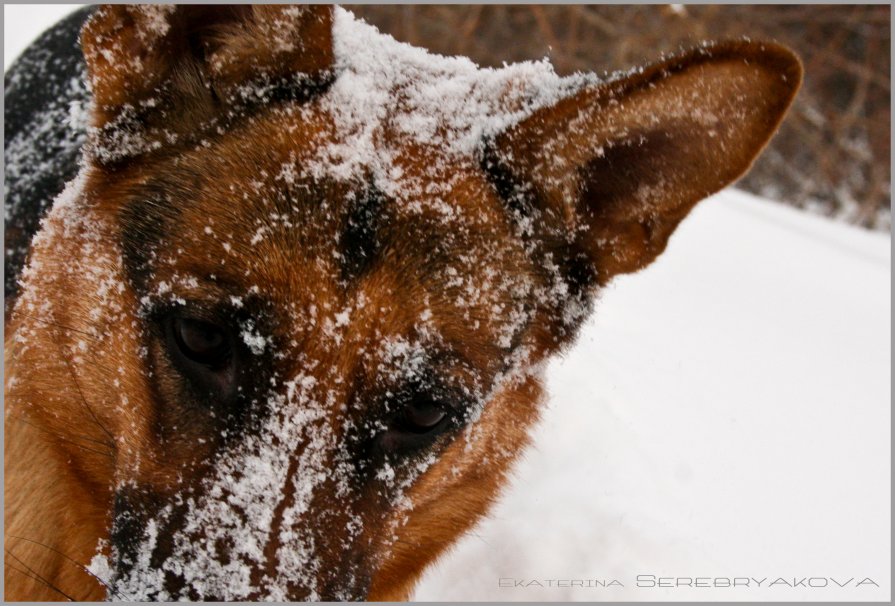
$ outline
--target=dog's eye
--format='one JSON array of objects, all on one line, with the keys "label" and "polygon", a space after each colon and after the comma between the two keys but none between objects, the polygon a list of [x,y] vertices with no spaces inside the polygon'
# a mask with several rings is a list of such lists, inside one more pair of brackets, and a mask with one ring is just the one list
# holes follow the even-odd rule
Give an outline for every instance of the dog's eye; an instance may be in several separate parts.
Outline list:
[{"label": "dog's eye", "polygon": [[189,318],[175,317],[172,321],[172,327],[174,339],[181,354],[191,361],[214,368],[219,368],[226,363],[232,354],[232,342],[226,330],[212,323]]},{"label": "dog's eye", "polygon": [[450,408],[434,399],[422,396],[418,396],[412,399],[399,408],[393,415],[391,421],[387,423],[387,428],[379,437],[379,445],[385,453],[394,455],[399,454],[408,454],[430,446],[437,438],[453,426],[453,415],[449,412]]},{"label": "dog's eye", "polygon": [[427,433],[431,431],[435,428],[446,418],[447,414],[437,403],[426,400],[421,401],[412,402],[403,408],[402,415],[402,421],[407,431],[415,433]]},{"label": "dog's eye", "polygon": [[165,340],[169,358],[176,369],[188,380],[201,396],[210,397],[216,402],[235,403],[237,392],[237,382],[241,373],[240,368],[241,356],[235,336],[235,331],[227,327],[208,321],[186,316],[176,312],[165,318]]}]

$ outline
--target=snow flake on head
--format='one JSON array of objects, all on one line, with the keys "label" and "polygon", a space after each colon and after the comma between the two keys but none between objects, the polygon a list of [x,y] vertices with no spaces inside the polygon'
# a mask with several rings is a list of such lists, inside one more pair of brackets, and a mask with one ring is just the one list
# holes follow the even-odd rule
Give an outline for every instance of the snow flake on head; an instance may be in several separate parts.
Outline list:
[{"label": "snow flake on head", "polygon": [[[480,68],[468,58],[440,56],[395,40],[360,20],[343,8],[335,7],[334,29],[335,79],[324,99],[325,106],[333,115],[340,141],[324,150],[318,161],[325,164],[326,173],[347,178],[357,174],[360,167],[377,167],[376,173],[393,179],[400,168],[393,165],[387,139],[438,148],[448,156],[473,158],[484,140],[543,107],[554,103],[572,91],[596,80],[593,76],[581,74],[565,78],[558,77],[549,61],[517,63],[500,69]],[[384,126],[391,130],[387,135],[382,130]]]},{"label": "snow flake on head", "polygon": [[[294,245],[323,276],[299,308],[294,306],[292,333],[272,335],[263,320],[242,315],[233,339],[263,365],[276,358],[288,370],[264,378],[262,395],[252,402],[251,431],[228,428],[207,477],[179,485],[143,526],[132,554],[104,546],[120,564],[111,579],[114,594],[136,600],[182,598],[231,600],[352,597],[351,588],[362,586],[365,569],[352,561],[339,573],[352,580],[340,589],[327,584],[327,554],[349,552],[364,540],[389,546],[415,506],[410,497],[413,485],[437,460],[436,452],[423,450],[402,460],[373,439],[400,424],[413,400],[400,390],[423,392],[421,418],[443,393],[458,394],[456,432],[467,444],[490,439],[473,426],[489,399],[533,372],[530,348],[519,341],[535,314],[533,297],[566,297],[561,280],[545,287],[526,270],[502,271],[502,267],[530,260],[503,205],[481,209],[462,200],[488,199],[499,205],[478,169],[483,141],[596,79],[585,74],[561,79],[547,61],[521,63],[499,69],[481,69],[466,58],[438,56],[393,40],[339,7],[334,9],[334,80],[315,100],[271,106],[269,115],[254,116],[239,128],[281,127],[289,147],[235,159],[252,179],[231,179],[245,186],[194,192],[238,201],[229,211],[263,209],[235,228],[223,226],[222,215],[202,217],[194,235],[212,248],[222,271],[242,266],[245,278],[257,269],[245,259]],[[356,324],[375,324],[363,291],[332,305],[314,294],[346,255],[327,234],[302,249],[302,213],[336,225],[343,205],[358,205],[363,195],[316,196],[314,186],[335,182],[353,192],[345,183],[360,183],[398,208],[368,212],[390,216],[410,234],[430,228],[437,237],[410,247],[417,256],[401,270],[424,265],[428,274],[417,278],[396,277],[396,291],[413,279],[412,296],[432,288],[436,295],[421,294],[406,326],[357,336]],[[144,318],[165,303],[187,306],[188,293],[202,291],[195,275],[179,273],[179,259],[191,257],[178,246],[160,250],[151,262],[169,273],[154,277],[153,290],[141,301]],[[363,378],[387,391],[384,402],[353,402],[349,375],[343,349],[361,347],[376,366]],[[226,294],[230,309],[248,315],[269,285]],[[320,132],[307,128],[315,144],[287,136],[301,131],[301,119],[323,115],[328,122]],[[124,129],[118,138],[124,153],[144,151],[139,135]],[[453,350],[466,333],[479,337],[465,357]],[[384,417],[372,422],[350,416],[352,404]],[[366,436],[363,447],[379,452],[358,454],[349,443],[356,435]],[[164,35],[164,10],[150,24],[150,35]],[[361,483],[378,508],[358,506]],[[355,240],[374,240],[361,216]],[[375,243],[358,245],[360,257],[377,250]],[[97,574],[110,572],[99,557],[91,565]],[[176,170],[203,157],[194,149]],[[390,254],[411,258],[401,241]],[[184,589],[178,594],[165,583],[173,576]],[[375,302],[385,316],[391,303],[383,297]],[[221,143],[210,136],[202,155],[228,139]],[[423,258],[422,247],[432,247],[432,258]],[[280,350],[289,342],[290,357]]]}]

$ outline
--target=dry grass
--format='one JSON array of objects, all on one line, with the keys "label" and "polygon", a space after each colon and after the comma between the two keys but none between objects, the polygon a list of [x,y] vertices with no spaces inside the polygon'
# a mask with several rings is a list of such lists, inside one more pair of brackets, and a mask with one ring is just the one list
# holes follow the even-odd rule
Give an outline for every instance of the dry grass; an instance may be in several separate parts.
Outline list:
[{"label": "dry grass", "polygon": [[498,66],[503,62],[550,57],[560,74],[581,70],[604,72],[627,68],[654,59],[660,52],[670,52],[703,40],[745,36],[780,41],[797,51],[806,66],[805,85],[791,114],[771,146],[740,187],[870,228],[890,228],[890,6],[848,5],[696,5],[678,9],[666,6],[576,5],[473,6],[403,5],[374,6],[349,6],[350,10],[399,39],[444,54],[466,54],[482,65]]}]

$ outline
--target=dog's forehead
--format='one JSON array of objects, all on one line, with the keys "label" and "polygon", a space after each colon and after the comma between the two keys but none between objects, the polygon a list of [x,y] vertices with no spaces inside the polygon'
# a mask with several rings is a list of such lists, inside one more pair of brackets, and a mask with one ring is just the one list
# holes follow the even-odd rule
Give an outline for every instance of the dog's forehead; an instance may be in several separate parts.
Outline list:
[{"label": "dog's forehead", "polygon": [[[155,212],[162,223],[146,291],[177,297],[227,300],[260,294],[274,304],[285,321],[280,333],[298,334],[314,328],[310,314],[336,313],[368,304],[372,318],[399,309],[402,321],[391,320],[390,331],[409,335],[421,318],[434,317],[447,341],[473,343],[481,352],[490,351],[487,340],[509,344],[519,329],[510,311],[523,308],[530,288],[531,264],[504,203],[472,156],[447,153],[442,148],[380,136],[375,160],[356,163],[350,172],[334,155],[344,149],[346,137],[323,102],[302,106],[275,108],[242,127],[217,138],[204,147],[177,158],[134,199],[135,208],[127,213],[122,240],[139,260],[125,258],[126,268],[146,262],[143,238]],[[158,196],[165,198],[163,205],[144,204]]]},{"label": "dog's forehead", "polygon": [[468,252],[484,245],[499,251],[495,243],[512,235],[508,211],[473,153],[462,154],[400,136],[387,121],[377,121],[359,141],[357,131],[342,124],[326,97],[309,104],[274,107],[254,116],[249,123],[213,138],[186,154],[171,159],[133,196],[135,205],[145,208],[144,200],[156,197],[172,220],[163,231],[183,249],[194,247],[224,253],[234,265],[273,253],[289,255],[293,261],[312,261],[321,267],[337,264],[340,252],[354,238],[404,237],[404,252],[424,251],[434,243],[446,254],[452,247]]},{"label": "dog's forehead", "polygon": [[419,326],[432,326],[445,347],[484,368],[514,348],[532,311],[539,277],[507,206],[482,167],[482,146],[493,136],[579,86],[584,80],[559,78],[548,63],[518,65],[499,70],[484,70],[465,59],[439,57],[399,44],[337,10],[334,37],[336,60],[331,84],[313,99],[264,105],[188,150],[167,157],[123,214],[122,243],[127,271],[145,282],[142,292],[183,300],[241,301],[248,295],[263,295],[285,320],[278,329],[281,335],[310,335],[329,320],[338,325],[374,325],[388,317],[388,333],[399,340],[419,332]]},{"label": "dog's forehead", "polygon": [[271,116],[267,125],[254,131],[237,133],[211,146],[208,154],[197,154],[173,167],[147,189],[158,191],[175,210],[177,218],[166,232],[182,246],[229,253],[234,264],[273,254],[288,254],[293,262],[313,262],[321,266],[336,264],[345,247],[372,245],[362,241],[404,237],[402,252],[425,251],[434,246],[446,254],[455,247],[468,252],[487,245],[499,252],[499,240],[512,237],[511,219],[505,204],[473,159],[450,157],[437,148],[395,144],[379,151],[389,162],[359,163],[348,171],[341,162],[334,162],[327,156],[345,144],[323,129],[305,122],[290,129],[288,120]]},{"label": "dog's forehead", "polygon": [[322,93],[304,101],[264,104],[226,130],[212,133],[184,155],[170,158],[138,198],[164,197],[157,203],[136,202],[123,241],[141,264],[146,256],[138,250],[147,233],[177,245],[164,248],[185,253],[175,264],[181,266],[192,257],[197,267],[220,266],[246,276],[253,269],[276,269],[282,277],[284,264],[335,277],[344,268],[346,255],[368,259],[367,248],[390,238],[402,244],[390,249],[393,255],[427,267],[476,256],[474,265],[497,270],[509,262],[500,254],[513,248],[511,230],[506,209],[481,167],[482,146],[490,137],[584,84],[584,78],[559,78],[547,62],[518,64],[500,69],[481,69],[467,59],[442,57],[402,44],[337,9],[332,32],[335,58],[331,81]]}]

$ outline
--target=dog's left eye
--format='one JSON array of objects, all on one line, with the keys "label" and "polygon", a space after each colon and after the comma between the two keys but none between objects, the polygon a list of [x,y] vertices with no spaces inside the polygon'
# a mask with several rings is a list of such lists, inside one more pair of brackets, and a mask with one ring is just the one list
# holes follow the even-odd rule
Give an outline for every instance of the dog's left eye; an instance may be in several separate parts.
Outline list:
[{"label": "dog's left eye", "polygon": [[430,446],[437,438],[453,426],[453,415],[449,413],[450,408],[435,399],[424,396],[417,396],[406,403],[395,411],[387,428],[379,437],[379,445],[385,453],[394,455],[399,454],[408,454]]},{"label": "dog's left eye", "polygon": [[400,420],[400,425],[409,432],[420,434],[424,434],[429,432],[438,427],[441,422],[446,418],[447,414],[443,408],[437,403],[427,399],[422,399],[424,400],[411,402],[403,408]]}]

